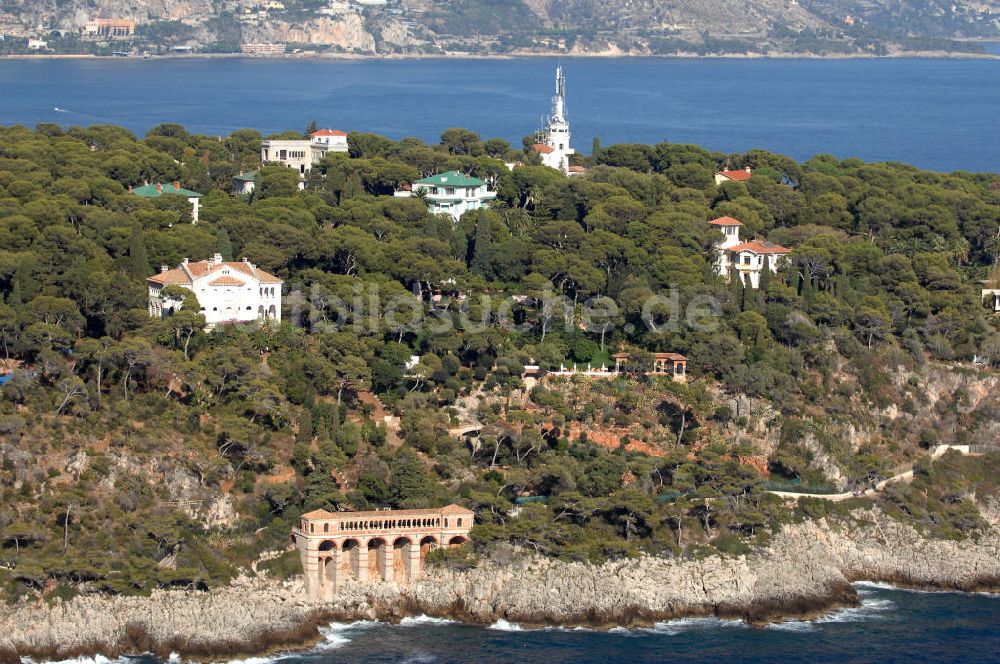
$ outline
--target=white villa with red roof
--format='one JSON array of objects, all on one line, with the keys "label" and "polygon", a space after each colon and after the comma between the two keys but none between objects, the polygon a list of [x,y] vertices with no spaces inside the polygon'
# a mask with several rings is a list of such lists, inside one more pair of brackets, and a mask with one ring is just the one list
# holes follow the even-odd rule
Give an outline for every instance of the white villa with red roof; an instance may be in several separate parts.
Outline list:
[{"label": "white villa with red roof", "polygon": [[777,272],[780,259],[790,253],[790,249],[770,242],[761,240],[741,241],[739,235],[742,222],[731,217],[723,217],[707,222],[723,231],[724,241],[715,245],[717,254],[716,267],[718,274],[725,278],[729,277],[731,270],[736,270],[744,284],[753,288],[758,288],[762,271],[766,267],[773,273]]},{"label": "white villa with red roof", "polygon": [[330,129],[322,129],[310,134],[310,139],[268,139],[261,142],[261,163],[278,163],[297,170],[301,177],[305,175],[313,165],[317,164],[329,153],[344,153],[348,152],[347,134],[341,131]]},{"label": "white villa with red roof", "polygon": [[190,262],[185,258],[177,268],[161,267],[161,272],[147,279],[149,316],[159,319],[182,307],[181,301],[171,298],[163,297],[162,290],[165,286],[176,285],[192,291],[197,297],[208,328],[221,323],[249,322],[263,320],[281,321],[281,288],[283,281],[259,268],[245,259],[241,261],[224,261],[218,252],[209,260]]},{"label": "white villa with red roof", "polygon": [[347,134],[342,131],[331,129],[321,129],[310,134],[312,144],[313,148],[325,152],[347,153],[349,148],[348,145]]},{"label": "white villa with red roof", "polygon": [[745,169],[737,170],[724,170],[720,171],[715,174],[715,184],[720,185],[726,182],[737,181],[745,181],[751,179],[752,175],[751,167],[746,167]]}]

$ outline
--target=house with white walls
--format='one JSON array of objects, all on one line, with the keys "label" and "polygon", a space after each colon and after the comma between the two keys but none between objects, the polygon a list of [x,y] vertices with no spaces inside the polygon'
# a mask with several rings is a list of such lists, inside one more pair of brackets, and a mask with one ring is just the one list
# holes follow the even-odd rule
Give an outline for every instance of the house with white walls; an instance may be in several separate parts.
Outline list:
[{"label": "house with white walls", "polygon": [[740,221],[731,217],[725,216],[707,222],[723,232],[724,240],[715,244],[716,254],[715,268],[718,274],[728,279],[734,269],[745,285],[754,288],[759,288],[761,271],[768,268],[772,273],[776,273],[781,259],[789,254],[791,249],[764,240],[753,240],[745,242],[740,239],[740,228],[744,225]]},{"label": "house with white walls", "polygon": [[345,132],[333,129],[321,129],[310,134],[313,149],[322,152],[322,156],[329,152],[340,153],[347,153],[349,149],[347,135]]},{"label": "house with white walls", "polygon": [[185,258],[176,268],[170,269],[164,264],[159,273],[147,278],[149,317],[160,318],[166,317],[182,307],[182,301],[163,294],[163,289],[170,285],[176,285],[191,291],[196,295],[200,306],[200,312],[205,316],[207,329],[219,324],[249,322],[269,320],[281,321],[281,291],[283,280],[268,273],[247,260],[237,261],[223,261],[221,254],[216,253],[211,259],[192,262]]},{"label": "house with white walls", "polygon": [[128,187],[132,194],[145,198],[154,198],[159,197],[165,194],[170,194],[184,196],[192,206],[191,218],[193,223],[197,223],[199,217],[201,193],[186,189],[181,187],[179,181],[175,181],[170,184],[157,183],[149,184],[134,188]]},{"label": "house with white walls", "polygon": [[716,172],[714,177],[716,185],[720,185],[726,182],[740,182],[750,180],[752,176],[752,172],[750,167],[746,167],[745,169],[731,170],[724,170]]},{"label": "house with white walls", "polygon": [[404,197],[411,196],[421,196],[428,204],[429,212],[436,214],[449,214],[456,222],[466,211],[483,208],[488,202],[496,199],[496,191],[490,191],[486,182],[457,171],[451,171],[413,182],[409,193],[403,187],[396,192],[396,196]]}]

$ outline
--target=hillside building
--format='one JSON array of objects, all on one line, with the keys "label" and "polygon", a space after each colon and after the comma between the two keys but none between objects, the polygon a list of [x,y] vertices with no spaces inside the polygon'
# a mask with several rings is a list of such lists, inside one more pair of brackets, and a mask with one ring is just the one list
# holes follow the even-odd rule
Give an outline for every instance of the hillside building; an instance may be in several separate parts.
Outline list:
[{"label": "hillside building", "polygon": [[200,199],[203,195],[197,192],[190,190],[181,187],[179,181],[175,181],[171,184],[165,185],[161,183],[148,184],[134,188],[130,187],[130,191],[136,195],[145,198],[155,198],[167,194],[179,195],[185,197],[192,206],[191,217],[193,223],[197,223],[199,217],[200,203]]},{"label": "hillside building", "polygon": [[722,231],[725,239],[716,245],[716,270],[719,275],[728,279],[734,268],[745,285],[754,288],[759,288],[761,271],[768,268],[772,273],[776,273],[781,259],[790,253],[791,249],[763,240],[740,241],[740,228],[744,225],[740,221],[730,217],[721,217],[708,222]]},{"label": "hillside building", "polygon": [[451,171],[413,182],[410,192],[402,188],[396,192],[396,196],[403,197],[420,195],[427,201],[430,212],[436,214],[449,214],[456,222],[466,211],[483,208],[488,202],[496,199],[496,192],[490,191],[486,182],[456,171]]},{"label": "hillside building", "polygon": [[261,163],[281,164],[298,171],[303,178],[313,165],[317,164],[329,153],[348,153],[347,134],[341,131],[330,129],[324,129],[311,133],[309,139],[273,140],[264,140],[261,144]]},{"label": "hillside building", "polygon": [[322,156],[329,152],[340,153],[347,153],[349,149],[346,132],[332,129],[321,129],[310,134],[312,147],[317,151],[322,152]]},{"label": "hillside building", "polygon": [[185,258],[178,267],[171,269],[164,265],[159,273],[147,279],[149,316],[156,318],[164,317],[181,308],[181,301],[163,296],[162,289],[169,285],[176,285],[192,291],[197,297],[208,329],[220,324],[270,320],[281,321],[281,294],[282,280],[260,269],[246,259],[242,261],[224,261],[218,253],[208,260],[190,262]]},{"label": "hillside building", "polygon": [[132,37],[135,31],[135,22],[130,19],[117,19],[99,18],[90,20],[85,24],[84,33],[85,35],[98,38],[121,39]]},{"label": "hillside building", "polygon": [[237,195],[246,195],[252,193],[255,187],[255,182],[259,171],[253,170],[254,171],[242,172],[234,178],[235,184],[235,188]]},{"label": "hillside building", "polygon": [[291,536],[299,553],[304,577],[306,595],[311,599],[332,600],[340,586],[351,580],[379,579],[385,582],[403,585],[419,580],[424,574],[424,563],[427,553],[437,548],[461,545],[468,541],[475,517],[474,511],[452,504],[441,508],[401,510],[379,510],[359,512],[332,512],[317,510],[302,514],[298,528],[293,528]]},{"label": "hillside building", "polygon": [[752,172],[750,167],[746,167],[745,169],[735,170],[723,170],[715,173],[715,184],[720,185],[726,182],[741,181],[746,181],[752,178]]}]

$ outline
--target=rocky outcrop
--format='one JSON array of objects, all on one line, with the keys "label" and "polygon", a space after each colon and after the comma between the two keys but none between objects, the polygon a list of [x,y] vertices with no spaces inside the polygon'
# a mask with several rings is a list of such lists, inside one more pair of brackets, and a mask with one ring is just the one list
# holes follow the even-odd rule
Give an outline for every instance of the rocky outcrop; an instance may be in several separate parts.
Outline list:
[{"label": "rocky outcrop", "polygon": [[297,23],[290,23],[279,21],[273,21],[256,26],[245,28],[243,38],[245,42],[280,42],[292,44],[302,44],[332,46],[348,51],[367,53],[375,53],[375,38],[366,28],[363,18],[356,14],[350,13],[337,18],[329,17],[315,17],[307,22]]},{"label": "rocky outcrop", "polygon": [[533,556],[514,557],[509,563],[487,562],[468,570],[433,569],[429,577],[404,588],[380,582],[346,584],[333,604],[305,601],[301,582],[283,583],[243,578],[226,588],[205,593],[155,591],[149,598],[86,596],[50,606],[43,602],[0,608],[0,622],[9,627],[0,639],[0,653],[63,658],[84,653],[177,652],[191,656],[227,656],[307,643],[318,638],[317,626],[328,620],[397,619],[414,614],[448,617],[484,624],[502,619],[525,624],[591,625],[599,627],[640,625],[683,616],[714,615],[761,621],[807,615],[858,602],[851,581],[883,581],[931,589],[992,590],[1000,589],[1000,535],[992,529],[973,543],[925,539],[910,527],[874,511],[857,511],[849,520],[808,522],[786,527],[766,550],[747,556],[692,559],[641,558],[594,565],[554,561]]}]

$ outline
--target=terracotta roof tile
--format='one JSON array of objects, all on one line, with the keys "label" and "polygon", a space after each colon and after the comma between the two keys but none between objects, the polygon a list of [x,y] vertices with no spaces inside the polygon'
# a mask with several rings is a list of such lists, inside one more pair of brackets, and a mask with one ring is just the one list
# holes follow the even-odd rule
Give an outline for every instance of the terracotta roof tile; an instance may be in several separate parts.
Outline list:
[{"label": "terracotta roof tile", "polygon": [[183,270],[176,268],[159,273],[148,278],[147,280],[164,285],[179,284],[189,284],[190,280]]},{"label": "terracotta roof tile", "polygon": [[[149,277],[148,281],[165,284],[191,284],[192,280],[188,275],[188,271],[195,280],[226,267],[256,279],[263,284],[282,284],[283,280],[263,270],[243,261],[233,261],[217,263],[208,260],[188,262],[185,271],[183,266]],[[214,280],[210,285],[242,285],[246,282],[230,277],[221,275],[219,279]],[[231,279],[233,282],[220,282],[220,279]]]},{"label": "terracotta roof tile", "polygon": [[209,286],[241,286],[245,285],[244,282],[229,275],[224,275],[209,282]]},{"label": "terracotta roof tile", "polygon": [[711,225],[724,226],[743,226],[742,222],[731,217],[725,216],[707,222]]},{"label": "terracotta roof tile", "polygon": [[310,134],[310,136],[316,137],[331,136],[347,136],[346,133],[338,130],[326,129],[322,129],[317,131]]},{"label": "terracotta roof tile", "polygon": [[790,249],[770,242],[758,240],[753,240],[728,248],[728,252],[737,253],[744,251],[760,254],[785,254],[790,253]]},{"label": "terracotta roof tile", "polygon": [[318,509],[306,513],[301,515],[302,518],[309,519],[325,519],[334,518],[336,515],[335,514],[322,509]]},{"label": "terracotta roof tile", "polygon": [[536,143],[531,146],[533,150],[541,154],[549,154],[554,152],[554,148],[544,144]]},{"label": "terracotta roof tile", "polygon": [[716,173],[730,180],[739,181],[745,181],[751,179],[752,173],[746,170],[724,170]]}]

